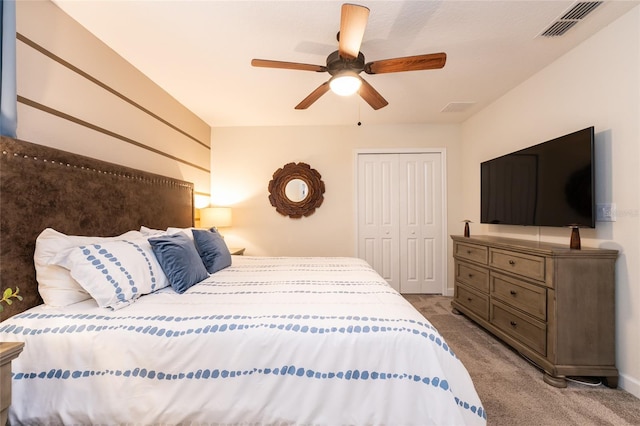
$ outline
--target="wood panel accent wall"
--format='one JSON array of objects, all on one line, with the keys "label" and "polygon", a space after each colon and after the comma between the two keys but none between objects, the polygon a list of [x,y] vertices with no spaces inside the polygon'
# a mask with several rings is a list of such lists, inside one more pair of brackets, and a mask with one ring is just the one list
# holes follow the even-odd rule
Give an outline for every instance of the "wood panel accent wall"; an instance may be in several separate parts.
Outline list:
[{"label": "wood panel accent wall", "polygon": [[24,140],[119,164],[192,182],[195,186],[195,195],[210,196],[210,145],[211,127],[204,122],[70,17],[50,1],[17,2],[17,46],[18,138]]}]

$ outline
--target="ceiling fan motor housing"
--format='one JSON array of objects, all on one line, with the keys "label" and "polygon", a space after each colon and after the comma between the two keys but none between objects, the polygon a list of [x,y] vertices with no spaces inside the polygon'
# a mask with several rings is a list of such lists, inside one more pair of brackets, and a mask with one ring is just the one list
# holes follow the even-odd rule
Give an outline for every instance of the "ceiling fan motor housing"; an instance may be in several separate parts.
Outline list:
[{"label": "ceiling fan motor housing", "polygon": [[356,73],[359,73],[363,71],[365,64],[365,59],[364,55],[360,52],[358,53],[358,57],[354,59],[347,59],[343,58],[339,55],[339,51],[334,51],[328,56],[326,61],[327,65],[326,67],[329,74],[333,76],[341,72],[346,71],[352,71]]}]

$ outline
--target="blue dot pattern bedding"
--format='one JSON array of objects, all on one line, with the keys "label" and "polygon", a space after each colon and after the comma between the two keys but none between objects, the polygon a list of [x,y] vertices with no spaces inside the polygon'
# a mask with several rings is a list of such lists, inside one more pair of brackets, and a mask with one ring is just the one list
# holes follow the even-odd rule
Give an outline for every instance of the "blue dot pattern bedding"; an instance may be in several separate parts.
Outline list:
[{"label": "blue dot pattern bedding", "polygon": [[12,424],[121,424],[364,425],[485,425],[487,416],[466,369],[436,329],[362,260],[349,258],[234,257],[232,266],[214,274],[179,295],[170,286],[140,297],[135,303],[116,311],[98,307],[93,299],[62,308],[38,306],[0,323],[0,341],[25,341],[25,350],[12,364],[13,399],[9,417]]}]

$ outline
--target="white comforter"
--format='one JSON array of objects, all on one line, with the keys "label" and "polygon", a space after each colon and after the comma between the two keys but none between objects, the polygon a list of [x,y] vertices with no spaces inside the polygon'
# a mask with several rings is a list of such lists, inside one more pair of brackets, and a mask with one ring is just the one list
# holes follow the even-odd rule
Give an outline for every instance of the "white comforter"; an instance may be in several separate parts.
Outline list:
[{"label": "white comforter", "polygon": [[234,256],[232,266],[213,275],[180,296],[169,288],[144,296],[129,307],[116,311],[104,310],[90,300],[61,309],[39,306],[0,323],[0,341],[26,341],[24,352],[13,363],[13,403],[10,410],[11,424],[137,424],[342,425],[346,424],[435,425],[485,424],[487,416],[465,368],[434,327],[362,260],[346,258],[267,258]]}]

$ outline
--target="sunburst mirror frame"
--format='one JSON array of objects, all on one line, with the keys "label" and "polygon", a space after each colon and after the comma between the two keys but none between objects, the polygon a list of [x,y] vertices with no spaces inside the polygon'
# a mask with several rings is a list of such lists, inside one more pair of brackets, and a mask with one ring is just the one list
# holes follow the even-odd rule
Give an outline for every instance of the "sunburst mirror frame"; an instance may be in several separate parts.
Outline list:
[{"label": "sunburst mirror frame", "polygon": [[[313,214],[316,209],[320,207],[324,199],[325,186],[318,171],[312,168],[307,164],[302,162],[296,163],[292,162],[277,170],[273,173],[273,177],[268,186],[270,204],[275,207],[277,212],[283,215],[292,218],[299,218]],[[300,201],[294,201],[288,198],[286,194],[286,187],[293,179],[300,179],[306,184],[308,191],[305,197]]]}]

